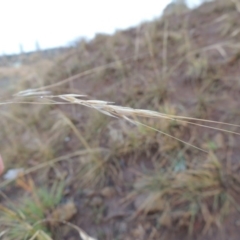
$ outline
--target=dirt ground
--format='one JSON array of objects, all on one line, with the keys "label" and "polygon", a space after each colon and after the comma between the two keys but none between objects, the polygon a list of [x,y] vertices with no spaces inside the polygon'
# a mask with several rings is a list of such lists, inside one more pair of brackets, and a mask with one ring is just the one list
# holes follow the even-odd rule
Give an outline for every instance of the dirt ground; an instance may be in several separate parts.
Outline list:
[{"label": "dirt ground", "polygon": [[[0,178],[0,235],[5,239],[56,239],[73,240],[82,239],[79,235],[79,227],[92,237],[99,240],[166,239],[170,240],[191,239],[211,240],[215,239],[234,240],[240,238],[240,227],[239,199],[240,185],[239,170],[240,116],[240,15],[238,4],[231,1],[217,1],[206,3],[192,11],[174,13],[136,27],[110,35],[99,34],[90,42],[82,40],[74,47],[52,59],[40,59],[32,64],[26,64],[17,68],[0,66],[1,103],[10,101],[15,103],[1,105],[0,110],[1,115],[0,150],[6,165],[6,170],[24,167],[25,173],[10,181]],[[84,99],[109,101],[121,106],[157,111],[168,115],[168,119],[132,117],[133,123],[140,121],[142,125],[130,123],[122,118],[114,118],[78,104],[46,104],[38,97],[22,97],[13,96],[16,92],[39,87],[39,91],[52,91],[46,95],[73,94],[83,94],[88,96]],[[63,103],[67,103],[55,96],[54,100]],[[189,118],[175,118],[182,115]],[[221,122],[235,125],[219,124]]]}]

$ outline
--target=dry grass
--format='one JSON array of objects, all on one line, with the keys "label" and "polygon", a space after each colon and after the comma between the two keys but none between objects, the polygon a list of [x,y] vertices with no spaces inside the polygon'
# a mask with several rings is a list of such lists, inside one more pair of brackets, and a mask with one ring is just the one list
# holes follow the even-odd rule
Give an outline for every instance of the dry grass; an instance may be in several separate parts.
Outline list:
[{"label": "dry grass", "polygon": [[208,160],[199,167],[192,169],[180,171],[173,171],[160,169],[151,173],[144,175],[140,175],[139,178],[134,185],[135,189],[135,194],[139,194],[141,202],[138,205],[137,215],[141,213],[146,214],[152,212],[160,211],[161,213],[159,220],[160,225],[171,227],[175,226],[182,227],[184,226],[188,228],[189,233],[192,234],[195,228],[195,223],[198,221],[204,221],[203,233],[205,234],[210,230],[212,225],[215,225],[221,229],[222,220],[230,209],[230,205],[236,206],[231,195],[231,189],[234,185],[233,180],[236,176],[232,175],[226,175],[227,171],[220,163],[214,155],[210,155]]},{"label": "dry grass", "polygon": [[[104,187],[113,188],[117,193],[112,198],[100,196],[103,202],[99,209],[104,209],[100,221],[87,205],[80,205],[80,214],[75,218],[76,222],[94,236],[98,235],[95,230],[100,226],[102,230],[99,239],[107,239],[104,227],[112,229],[110,238],[127,239],[134,229],[133,224],[143,222],[151,221],[151,230],[153,237],[133,235],[131,239],[159,239],[157,227],[172,227],[187,228],[189,233],[209,233],[216,226],[222,229],[224,220],[235,204],[234,200],[239,190],[238,166],[233,166],[238,142],[239,130],[239,106],[233,98],[238,95],[237,60],[226,66],[226,62],[239,51],[238,32],[234,16],[225,12],[226,8],[230,11],[237,12],[236,4],[227,2],[211,7],[197,10],[193,13],[171,14],[155,21],[141,24],[138,28],[119,32],[112,36],[99,34],[92,42],[81,41],[72,49],[63,54],[57,62],[44,62],[13,70],[5,69],[0,73],[1,78],[8,76],[21,78],[18,84],[14,85],[1,96],[0,141],[2,147],[1,154],[6,161],[6,168],[24,167],[24,175],[33,177],[37,193],[44,186],[49,186],[60,180],[65,182],[66,197],[61,195],[61,199],[75,197],[79,203],[92,201],[92,196],[99,194]],[[1,217],[10,224],[2,229],[4,236],[15,231],[29,232],[30,239],[50,239],[54,231],[48,227],[45,208],[40,216],[33,219],[29,212],[22,215],[17,212],[15,208],[4,203],[1,209],[4,213]],[[135,203],[129,207],[132,214],[126,232],[118,237],[113,226],[103,218],[112,219],[115,225],[119,216],[126,220],[124,213],[111,215],[111,202],[119,200]],[[22,193],[26,192],[14,179],[1,182],[0,187],[10,199],[16,195],[10,190],[16,188]],[[84,232],[68,221],[64,224],[76,230],[84,240]],[[28,200],[32,201],[36,212],[39,206],[31,194],[26,194]],[[22,212],[27,204],[19,201],[19,208]],[[90,192],[89,196],[83,197],[79,192]],[[110,99],[116,103],[98,100],[94,99]],[[138,227],[138,234],[145,231],[143,227]],[[217,132],[221,132],[220,140],[215,137]],[[39,228],[33,230],[33,226],[36,221]],[[15,217],[9,220],[10,215]]]},{"label": "dry grass", "polygon": [[[0,206],[1,217],[0,218],[1,227],[7,229],[5,236],[11,239],[47,239],[45,240],[52,239],[46,225],[40,222],[45,219],[49,213],[51,211],[59,204],[62,198],[63,192],[63,184],[59,184],[54,186],[49,190],[46,188],[40,188],[36,190],[33,181],[30,179],[26,180],[22,179],[18,180],[19,184],[26,190],[30,192],[30,196],[22,197],[18,203],[11,202],[10,206]],[[8,197],[6,200],[9,201]]]}]

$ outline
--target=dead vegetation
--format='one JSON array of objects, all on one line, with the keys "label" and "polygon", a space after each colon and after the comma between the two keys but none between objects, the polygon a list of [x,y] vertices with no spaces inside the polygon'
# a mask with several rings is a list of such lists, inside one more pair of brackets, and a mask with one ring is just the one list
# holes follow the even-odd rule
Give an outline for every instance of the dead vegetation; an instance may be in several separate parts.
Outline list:
[{"label": "dead vegetation", "polygon": [[165,172],[160,169],[151,174],[141,175],[134,185],[136,194],[140,194],[137,199],[144,199],[143,201],[137,204],[137,214],[143,213],[145,214],[158,211],[162,214],[158,217],[159,225],[167,227],[187,227],[189,234],[193,234],[195,230],[197,222],[204,221],[204,226],[202,230],[203,234],[206,234],[215,224],[220,230],[222,226],[222,221],[229,212],[230,206],[235,203],[229,192],[230,192],[232,188],[231,184],[236,184],[236,182],[233,183],[234,176],[228,175],[224,172],[224,169],[214,155],[211,155],[209,160],[196,169],[190,169],[183,171],[186,167],[183,162],[178,162],[172,171]]},{"label": "dead vegetation", "polygon": [[239,233],[238,224],[239,196],[239,100],[239,10],[237,1],[217,1],[204,4],[194,11],[173,12],[151,22],[144,23],[135,28],[117,32],[112,36],[100,34],[90,42],[83,40],[53,61],[43,61],[13,69],[4,67],[0,68],[0,82],[8,83],[7,77],[14,79],[14,84],[7,88],[1,89],[0,134],[1,152],[7,169],[24,168],[22,175],[9,179],[0,179],[0,236],[4,239],[37,239],[41,240],[58,239],[90,239],[81,228],[97,239],[179,239],[180,233],[184,240],[188,234],[190,239],[215,239],[221,236],[227,240],[227,231],[232,231],[233,239],[238,239]]}]

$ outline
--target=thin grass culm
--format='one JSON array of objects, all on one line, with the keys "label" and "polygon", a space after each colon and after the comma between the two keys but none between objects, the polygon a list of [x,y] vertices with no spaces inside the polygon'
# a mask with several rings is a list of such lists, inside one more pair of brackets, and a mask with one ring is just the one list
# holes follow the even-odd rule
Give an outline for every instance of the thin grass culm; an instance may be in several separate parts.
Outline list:
[{"label": "thin grass culm", "polygon": [[[38,90],[31,89],[15,94],[16,98],[12,101],[5,103],[31,103],[31,101],[22,102],[17,99],[21,98],[37,97],[37,100],[41,100],[33,103],[44,104],[77,104],[91,108],[111,117],[123,119],[133,124],[137,125],[141,125],[152,130],[160,133],[192,147],[208,154],[208,151],[182,140],[162,131],[147,125],[139,121],[138,122],[138,118],[149,118],[170,120],[175,121],[181,123],[185,123],[197,126],[211,129],[233,134],[240,136],[240,133],[224,129],[196,123],[196,121],[208,123],[212,123],[236,127],[240,127],[239,125],[216,121],[189,117],[173,115],[170,115],[154,111],[142,109],[135,109],[130,107],[126,107],[115,105],[111,102],[99,100],[85,100],[80,98],[86,97],[86,95],[72,94],[53,95],[49,95],[49,92],[39,92]],[[63,102],[58,100],[65,100]]]}]

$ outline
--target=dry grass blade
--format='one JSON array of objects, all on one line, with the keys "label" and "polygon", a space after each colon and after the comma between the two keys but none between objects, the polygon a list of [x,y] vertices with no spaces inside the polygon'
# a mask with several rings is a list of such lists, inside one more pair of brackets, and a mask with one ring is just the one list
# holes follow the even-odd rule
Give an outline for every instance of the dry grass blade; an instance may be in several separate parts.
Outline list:
[{"label": "dry grass blade", "polygon": [[[56,95],[39,96],[43,99],[48,100],[48,102],[36,102],[30,101],[26,102],[20,101],[9,101],[1,102],[0,105],[15,104],[70,104],[74,103],[83,105],[92,108],[94,108],[99,111],[110,116],[115,117],[127,116],[132,117],[134,116],[150,118],[165,118],[171,120],[179,121],[183,121],[187,123],[204,127],[211,128],[217,130],[235,134],[240,135],[240,133],[234,132],[219,128],[215,128],[210,126],[202,125],[191,122],[188,122],[184,120],[188,120],[199,121],[209,123],[215,123],[223,125],[231,126],[236,127],[240,127],[240,125],[234,124],[218,121],[209,120],[205,119],[188,117],[184,116],[170,115],[154,111],[140,109],[136,109],[114,105],[110,105],[114,103],[112,102],[103,101],[97,100],[81,100],[77,98],[82,97],[86,97],[86,95],[70,94],[66,94],[62,95]],[[39,95],[34,89],[29,91],[25,91],[20,94],[16,94],[16,96],[23,97]],[[58,102],[51,99],[53,98],[57,98],[59,97],[67,102]],[[24,93],[27,92],[27,95]]]},{"label": "dry grass blade", "polygon": [[4,236],[7,232],[9,230],[4,230],[6,231],[2,231],[0,234],[0,238]]},{"label": "dry grass blade", "polygon": [[38,91],[35,89],[26,89],[28,90],[21,91],[14,95],[15,96],[27,96],[38,95],[42,96],[43,95],[47,95],[48,93],[48,95],[52,92],[48,91]]},{"label": "dry grass blade", "polygon": [[133,121],[128,118],[125,118],[125,119],[134,124],[141,125],[145,127],[158,132],[169,137],[174,139],[178,141],[194,148],[198,150],[202,151],[206,153],[208,153],[208,151],[206,151],[198,147],[187,142],[175,137],[171,135],[161,131],[155,128],[149,126],[140,122],[135,120]]},{"label": "dry grass blade", "polygon": [[[74,224],[71,223],[66,221],[60,221],[53,219],[46,219],[41,221],[40,221],[35,224],[34,226],[35,226],[44,222],[54,222],[67,225],[74,229],[78,232],[80,237],[81,237],[82,240],[98,240],[96,239],[91,237],[84,231],[79,227]],[[47,238],[46,240],[48,240]]]},{"label": "dry grass blade", "polygon": [[[75,97],[80,97],[83,95],[76,96],[78,95],[72,96],[74,95],[58,95],[60,96],[55,96],[70,102],[80,104],[89,107],[93,108],[108,115],[116,117],[121,117],[125,116],[130,117],[136,117],[157,118],[164,118],[172,120],[180,121],[182,119],[199,121],[203,121],[205,122],[223,124],[231,126],[240,127],[240,125],[232,124],[221,122],[202,119],[188,117],[172,115],[161,113],[154,111],[138,109],[134,109],[129,107],[124,107],[115,105],[111,105],[112,102],[103,101],[95,100],[86,100],[78,99]],[[210,127],[211,126],[205,126],[207,127],[218,130],[227,131],[223,129]],[[228,131],[235,134],[240,135],[240,133],[239,133]],[[188,123],[195,124],[195,123],[188,122]],[[204,125],[200,125],[198,126],[203,126],[204,128]]]},{"label": "dry grass blade", "polygon": [[[202,151],[208,154],[208,152],[194,145],[154,128],[135,120],[137,117],[150,118],[162,118],[168,120],[172,120],[193,125],[212,129],[233,134],[240,135],[240,133],[227,130],[220,128],[213,127],[188,121],[187,120],[201,121],[211,123],[215,123],[232,126],[240,127],[240,125],[231,124],[209,120],[200,119],[180,116],[170,115],[154,111],[149,110],[137,109],[133,109],[133,108],[114,105],[110,102],[98,100],[84,100],[78,98],[85,97],[85,95],[71,94],[66,94],[62,95],[39,96],[44,99],[52,101],[53,98],[59,98],[70,103],[75,104],[79,104],[91,108],[95,109],[100,112],[106,115],[117,118],[121,118],[126,120],[132,123],[137,125],[141,125],[158,132],[190,146]],[[22,95],[24,97],[24,92],[31,93],[31,96],[34,96],[34,93],[39,93],[35,90],[24,91]],[[62,103],[54,101],[55,105],[56,104]]]},{"label": "dry grass blade", "polygon": [[68,225],[77,231],[78,231],[79,234],[82,239],[83,240],[98,240],[96,239],[91,237],[84,231],[79,227],[71,223],[67,222],[62,222],[67,225]]},{"label": "dry grass blade", "polygon": [[[185,123],[193,125],[207,128],[216,130],[229,133],[233,134],[240,135],[240,133],[235,132],[219,128],[209,126],[201,124],[196,123],[183,120],[179,120],[182,119],[191,119],[191,118],[187,118],[176,116],[170,117],[173,115],[169,115],[163,114],[166,115],[161,117],[163,118],[176,121],[179,122]],[[208,122],[213,123],[223,124],[231,126],[240,127],[239,125],[230,124],[222,122],[218,122],[207,120],[192,118],[193,119],[191,120],[196,120]]]},{"label": "dry grass blade", "polygon": [[79,227],[71,223],[67,222],[63,222],[63,223],[68,225],[78,231],[79,234],[82,239],[83,240],[98,240],[96,239],[91,237],[84,231]]},{"label": "dry grass blade", "polygon": [[29,240],[39,239],[40,240],[53,240],[53,239],[49,237],[46,233],[40,230],[36,232]]},{"label": "dry grass blade", "polygon": [[[51,160],[50,161],[39,164],[36,166],[27,169],[20,175],[22,176],[26,175],[44,168],[50,166],[54,163],[58,163],[57,162],[70,160],[72,158],[83,155],[95,153],[107,150],[102,148],[101,148],[97,148],[95,149],[87,150],[83,150],[77,151],[73,153],[68,154],[64,156],[59,157],[55,159]],[[0,188],[2,188],[6,186],[10,183],[14,181],[14,179],[10,180],[7,180],[0,183]]]},{"label": "dry grass blade", "polygon": [[82,230],[79,228],[78,227],[78,231],[80,235],[83,240],[96,240],[96,239],[89,236]]}]

